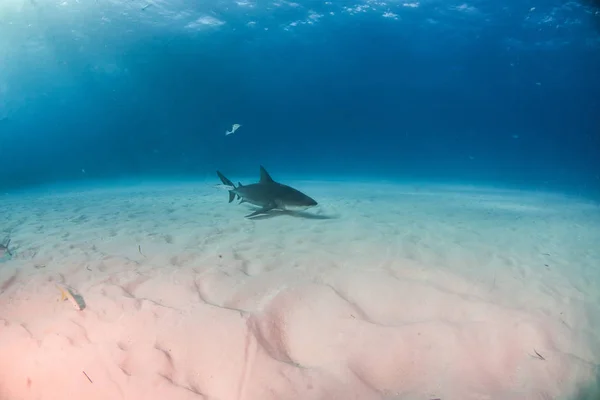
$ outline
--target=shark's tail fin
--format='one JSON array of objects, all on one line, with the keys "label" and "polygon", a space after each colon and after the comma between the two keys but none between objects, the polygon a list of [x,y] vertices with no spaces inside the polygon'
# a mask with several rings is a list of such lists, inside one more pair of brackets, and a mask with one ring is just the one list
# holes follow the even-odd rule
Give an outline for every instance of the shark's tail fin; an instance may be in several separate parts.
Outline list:
[{"label": "shark's tail fin", "polygon": [[[219,171],[217,171],[217,174],[222,182],[225,186],[231,187],[231,189],[235,189],[235,185]],[[233,191],[234,190],[230,190],[229,193],[229,203],[230,203],[235,199],[236,195]]]}]

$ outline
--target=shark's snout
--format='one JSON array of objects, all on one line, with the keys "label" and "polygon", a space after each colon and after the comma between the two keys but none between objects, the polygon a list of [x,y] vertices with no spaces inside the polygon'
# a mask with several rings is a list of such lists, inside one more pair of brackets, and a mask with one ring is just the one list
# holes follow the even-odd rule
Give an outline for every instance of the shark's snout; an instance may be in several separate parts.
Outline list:
[{"label": "shark's snout", "polygon": [[304,210],[318,205],[317,201],[310,197],[300,192],[297,192],[298,198],[293,201],[289,201],[288,204],[287,209],[291,209]]}]

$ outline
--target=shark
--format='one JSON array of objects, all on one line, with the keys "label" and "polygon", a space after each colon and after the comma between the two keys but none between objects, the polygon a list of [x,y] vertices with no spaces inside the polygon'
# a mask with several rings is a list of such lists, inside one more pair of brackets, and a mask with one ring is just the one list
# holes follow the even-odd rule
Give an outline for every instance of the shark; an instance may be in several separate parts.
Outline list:
[{"label": "shark", "polygon": [[262,214],[265,214],[272,210],[288,210],[292,211],[305,210],[318,204],[315,200],[298,190],[289,186],[276,182],[262,165],[260,167],[260,179],[258,183],[243,185],[239,182],[237,187],[232,181],[227,178],[218,170],[217,173],[223,185],[229,192],[229,204],[236,198],[241,199],[238,204],[247,203],[260,207],[261,208],[244,217],[249,218]]}]

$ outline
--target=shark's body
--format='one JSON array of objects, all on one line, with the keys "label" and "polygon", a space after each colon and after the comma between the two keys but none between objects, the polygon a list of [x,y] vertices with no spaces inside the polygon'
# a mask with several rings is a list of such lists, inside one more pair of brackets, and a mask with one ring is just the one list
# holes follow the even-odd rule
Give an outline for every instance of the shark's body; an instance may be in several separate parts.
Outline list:
[{"label": "shark's body", "polygon": [[231,203],[236,197],[240,199],[240,204],[246,202],[261,207],[261,208],[245,217],[251,217],[269,212],[274,209],[285,210],[303,210],[317,205],[316,201],[298,190],[286,185],[274,181],[262,165],[260,168],[260,181],[257,183],[246,185],[239,183],[237,187],[218,170],[217,173],[222,182],[227,188],[229,192],[229,202]]}]

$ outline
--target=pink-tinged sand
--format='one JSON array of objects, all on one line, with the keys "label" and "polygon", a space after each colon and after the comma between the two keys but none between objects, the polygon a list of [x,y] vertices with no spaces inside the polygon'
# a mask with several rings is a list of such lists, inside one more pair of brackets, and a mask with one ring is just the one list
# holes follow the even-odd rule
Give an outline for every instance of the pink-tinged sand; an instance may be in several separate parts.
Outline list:
[{"label": "pink-tinged sand", "polygon": [[[466,187],[366,184],[297,182],[298,186],[321,201],[313,219],[283,215],[251,221],[244,219],[247,207],[228,204],[224,193],[205,185],[154,186],[0,197],[0,224],[11,229],[15,256],[0,263],[0,400],[41,399],[242,399],[246,400],[379,399],[566,399],[592,380],[600,357],[600,247],[600,211],[594,203],[558,195]],[[61,303],[57,283],[77,290],[88,306],[79,312],[67,301]]]}]

